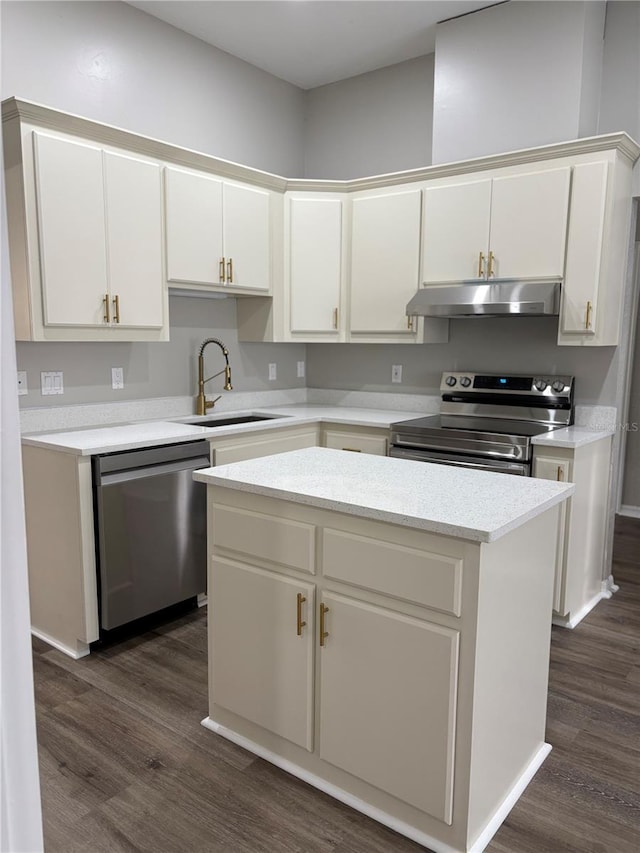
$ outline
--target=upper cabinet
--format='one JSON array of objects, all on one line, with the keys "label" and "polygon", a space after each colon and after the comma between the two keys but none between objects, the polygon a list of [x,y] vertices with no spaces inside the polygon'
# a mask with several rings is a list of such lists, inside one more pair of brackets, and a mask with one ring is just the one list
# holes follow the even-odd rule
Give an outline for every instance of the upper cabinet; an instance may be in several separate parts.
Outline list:
[{"label": "upper cabinet", "polygon": [[[424,340],[424,318],[408,318],[405,309],[408,302],[415,294],[419,286],[421,231],[422,188],[414,188],[387,192],[364,193],[353,198],[351,210],[350,320],[350,340],[362,342],[388,342],[415,343]],[[431,340],[435,340],[434,334],[440,334],[439,340],[447,341],[447,322],[438,320],[427,320]]]},{"label": "upper cabinet", "polygon": [[12,266],[16,316],[16,338],[28,340],[164,340],[168,338],[167,300],[162,261],[162,213],[160,167],[157,163],[60,135],[33,131],[24,140],[27,155],[7,184],[8,205],[24,211],[24,218],[16,224],[15,218],[9,234],[14,262],[16,243],[25,247],[26,266]]},{"label": "upper cabinet", "polygon": [[511,278],[540,278],[559,277],[563,276],[567,225],[571,169],[569,166],[526,173],[455,181],[439,181],[425,189],[423,282],[431,284]]},{"label": "upper cabinet", "polygon": [[292,340],[344,341],[343,281],[343,236],[344,200],[340,195],[312,194],[287,194],[285,201],[285,297],[283,301],[288,338]]},{"label": "upper cabinet", "polygon": [[165,178],[167,277],[171,287],[205,288],[237,293],[248,291],[269,291],[271,282],[270,221],[270,197],[268,191],[247,185],[222,180],[210,174],[171,167],[165,167]]}]

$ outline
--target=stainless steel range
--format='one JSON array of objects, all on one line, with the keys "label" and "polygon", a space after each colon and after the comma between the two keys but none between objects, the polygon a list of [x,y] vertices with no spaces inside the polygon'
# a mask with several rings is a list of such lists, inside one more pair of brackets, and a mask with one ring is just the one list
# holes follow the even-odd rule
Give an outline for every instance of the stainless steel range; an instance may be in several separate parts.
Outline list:
[{"label": "stainless steel range", "polygon": [[451,372],[443,374],[441,383],[442,401],[440,415],[416,418],[392,424],[389,456],[527,476],[531,476],[532,438],[545,432],[572,424],[574,419],[574,378],[569,376],[485,374]]}]

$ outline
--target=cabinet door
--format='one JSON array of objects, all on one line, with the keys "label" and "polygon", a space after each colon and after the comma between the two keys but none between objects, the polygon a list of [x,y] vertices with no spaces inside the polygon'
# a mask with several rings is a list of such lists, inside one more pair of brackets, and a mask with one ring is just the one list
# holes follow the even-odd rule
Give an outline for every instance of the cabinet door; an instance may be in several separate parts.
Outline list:
[{"label": "cabinet door", "polygon": [[[313,676],[314,586],[241,564],[226,561],[213,556],[208,592],[210,604],[209,635],[210,686],[212,702],[237,714],[311,751],[313,747]],[[299,595],[306,600],[298,602]]]},{"label": "cabinet door", "polygon": [[[161,182],[159,165],[132,157],[104,152],[104,172],[106,199],[110,296],[112,303],[112,320],[121,326],[161,328],[164,323],[165,283],[163,277],[162,258]],[[118,312],[114,303],[118,296]]]},{"label": "cabinet door", "polygon": [[310,430],[294,434],[257,438],[250,440],[229,443],[219,448],[214,440],[212,443],[212,464],[218,466],[260,457],[316,446],[317,442],[316,430]]},{"label": "cabinet door", "polygon": [[44,321],[45,325],[84,326],[106,325],[104,299],[108,292],[102,149],[90,145],[34,132],[36,191]]},{"label": "cabinet door", "polygon": [[226,268],[225,272],[227,285],[236,288],[246,288],[268,290],[270,286],[270,240],[269,195],[266,191],[246,186],[225,183],[223,191],[223,239]]},{"label": "cabinet door", "polygon": [[406,304],[415,294],[419,286],[420,233],[422,193],[420,189],[386,195],[362,197],[354,200],[352,210],[351,276],[351,311],[350,326],[352,333],[391,333],[415,337],[415,332],[405,313]]},{"label": "cabinet door", "polygon": [[167,276],[169,281],[184,282],[198,284],[224,286],[224,275],[220,273],[223,254],[222,237],[222,181],[207,175],[166,166],[165,171],[165,181]]},{"label": "cabinet door", "polygon": [[560,327],[562,333],[578,333],[588,338],[594,335],[597,323],[598,298],[607,182],[607,162],[578,165],[573,170],[570,219],[565,276],[563,287]]},{"label": "cabinet door", "polygon": [[326,333],[328,339],[339,338],[342,246],[342,201],[338,199],[312,198],[290,198],[288,202],[289,220],[289,252],[290,328],[291,333]]},{"label": "cabinet door", "polygon": [[328,609],[324,616],[324,629],[328,634],[320,651],[320,757],[386,792],[449,824],[452,820],[453,771],[459,632],[331,593],[324,593],[322,602]]},{"label": "cabinet door", "polygon": [[425,191],[423,232],[424,236],[423,282],[428,283],[458,282],[466,280],[473,281],[484,277],[487,267],[489,240],[491,190],[491,179],[434,187],[427,187]]},{"label": "cabinet door", "polygon": [[[556,562],[554,588],[553,610],[561,615],[565,614],[563,605],[566,567],[567,511],[569,501],[564,501],[560,507],[558,534],[556,553]],[[563,460],[556,458],[535,455],[533,462],[533,476],[537,478],[566,482],[570,481],[571,473],[569,460]]]},{"label": "cabinet door", "polygon": [[336,430],[324,430],[324,446],[328,448],[340,449],[345,451],[360,452],[383,456],[387,455],[388,443],[387,435],[352,433],[347,430],[342,431]]},{"label": "cabinet door", "polygon": [[570,178],[570,167],[520,175],[516,175],[494,179],[492,188],[490,250],[493,254],[491,269],[494,278],[563,277],[565,256]]}]

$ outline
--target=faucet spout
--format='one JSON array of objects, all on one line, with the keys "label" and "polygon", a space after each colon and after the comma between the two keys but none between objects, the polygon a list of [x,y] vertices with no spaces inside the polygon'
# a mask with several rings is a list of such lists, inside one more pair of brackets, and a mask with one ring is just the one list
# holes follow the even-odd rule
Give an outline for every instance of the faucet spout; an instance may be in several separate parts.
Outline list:
[{"label": "faucet spout", "polygon": [[[215,401],[207,401],[205,396],[204,389],[205,383],[219,375],[224,373],[225,379],[224,390],[228,391],[232,390],[231,379],[231,372],[228,355],[229,355],[227,348],[221,341],[215,338],[208,338],[201,345],[198,357],[198,394],[196,400],[196,414],[201,415],[206,414],[207,409],[213,407]],[[215,343],[220,347],[225,359],[225,366],[222,370],[205,379],[204,376],[204,352],[209,343]]]}]

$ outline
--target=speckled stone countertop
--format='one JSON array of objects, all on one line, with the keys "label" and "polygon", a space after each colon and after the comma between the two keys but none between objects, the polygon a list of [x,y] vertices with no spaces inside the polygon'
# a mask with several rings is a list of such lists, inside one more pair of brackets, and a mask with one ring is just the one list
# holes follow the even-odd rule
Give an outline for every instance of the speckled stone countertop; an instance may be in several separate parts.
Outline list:
[{"label": "speckled stone countertop", "polygon": [[532,439],[532,444],[536,446],[553,447],[575,449],[580,447],[609,437],[615,434],[615,430],[611,428],[602,428],[598,429],[578,426],[572,426],[564,428],[553,430],[547,433],[537,436]]},{"label": "speckled stone countertop", "polygon": [[539,479],[503,475],[474,469],[458,469],[448,466],[354,453],[324,448],[308,448],[295,451],[197,471],[193,478],[204,483],[271,497],[478,542],[491,542],[570,496],[574,491],[574,485]]}]

